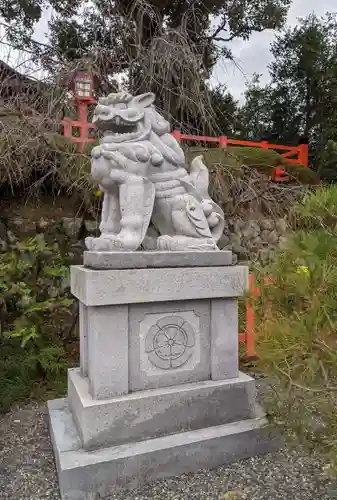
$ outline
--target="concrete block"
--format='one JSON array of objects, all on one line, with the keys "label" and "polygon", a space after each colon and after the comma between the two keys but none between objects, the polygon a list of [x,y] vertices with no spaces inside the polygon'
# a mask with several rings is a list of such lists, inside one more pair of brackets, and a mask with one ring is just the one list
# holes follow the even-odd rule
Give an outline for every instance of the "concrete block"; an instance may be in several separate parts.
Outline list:
[{"label": "concrete block", "polygon": [[236,298],[230,299],[215,299],[211,301],[211,376],[212,380],[220,380],[234,378],[238,376],[239,372],[239,355],[238,350],[239,346],[238,339],[238,304]]},{"label": "concrete block", "polygon": [[210,300],[200,300],[198,301],[186,301],[151,304],[132,304],[129,309],[129,390],[132,391],[163,387],[210,379]]},{"label": "concrete block", "polygon": [[255,383],[253,379],[241,373],[237,379],[221,381],[208,381],[145,391],[139,391],[108,400],[101,401],[93,400],[88,392],[88,382],[80,376],[79,370],[73,369],[69,370],[68,401],[81,438],[82,446],[86,449],[96,449],[103,446],[120,444],[142,440],[185,431],[193,430],[250,418],[256,415],[255,392]]},{"label": "concrete block", "polygon": [[94,269],[133,269],[156,268],[167,268],[206,267],[215,267],[232,265],[232,251],[215,251],[211,252],[197,251],[174,252],[158,251],[117,252],[106,252],[84,251],[84,266]]},{"label": "concrete block", "polygon": [[71,266],[71,289],[73,294],[83,303],[88,306],[97,306],[153,302],[236,297],[243,295],[248,287],[248,266],[203,267],[146,269],[98,270],[89,269],[82,266]]},{"label": "concrete block", "polygon": [[114,493],[120,488],[132,489],[149,482],[196,471],[203,468],[211,468],[241,459],[273,451],[281,445],[280,440],[266,428],[266,421],[262,416],[242,421],[185,432],[149,440],[100,449],[94,452],[86,451],[80,448],[75,426],[67,405],[66,400],[57,400],[48,403],[52,441],[55,453],[62,500],[93,500],[97,498],[104,498]]}]

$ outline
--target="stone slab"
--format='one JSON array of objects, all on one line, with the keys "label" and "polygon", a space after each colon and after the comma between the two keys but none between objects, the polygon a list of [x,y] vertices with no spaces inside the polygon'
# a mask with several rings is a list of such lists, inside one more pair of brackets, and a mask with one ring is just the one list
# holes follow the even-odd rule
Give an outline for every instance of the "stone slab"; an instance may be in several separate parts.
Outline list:
[{"label": "stone slab", "polygon": [[238,300],[229,298],[227,299],[212,299],[211,305],[211,380],[220,380],[237,377],[239,372],[239,351],[238,332],[239,328],[238,321]]},{"label": "stone slab", "polygon": [[74,296],[87,306],[99,306],[121,304],[127,304],[184,300],[220,298],[235,297],[241,296],[248,290],[248,267],[242,266],[202,267],[143,269],[99,270],[90,269],[83,266],[71,266],[71,290]]},{"label": "stone slab", "polygon": [[89,307],[86,313],[86,326],[88,331],[87,346],[88,363],[87,366],[88,376],[90,383],[90,392],[93,398],[100,400],[128,393],[129,389],[128,384],[128,374],[129,370],[128,363],[129,356],[128,349],[128,305],[114,305],[116,306],[94,307]]},{"label": "stone slab", "polygon": [[105,448],[90,453],[80,448],[75,426],[66,400],[48,401],[51,434],[57,467],[62,500],[92,500],[107,497],[121,488],[133,489],[145,483],[196,471],[203,468],[210,468],[253,456],[268,453],[278,448],[281,444],[279,438],[270,432],[262,415],[257,418],[177,434],[135,443]]},{"label": "stone slab", "polygon": [[211,251],[207,252],[199,251],[172,252],[160,251],[115,252],[105,252],[85,251],[83,261],[84,266],[94,269],[132,269],[186,267],[211,267],[228,266],[232,265],[232,251]]},{"label": "stone slab", "polygon": [[172,387],[135,392],[108,400],[98,401],[91,398],[88,387],[88,381],[82,377],[78,369],[70,369],[69,373],[68,388],[68,401],[81,438],[82,446],[86,449],[96,449],[101,446],[114,445],[137,441],[231,422],[251,418],[256,415],[255,390],[255,381],[250,377],[242,373],[235,379],[220,381],[208,381],[181,385]]}]

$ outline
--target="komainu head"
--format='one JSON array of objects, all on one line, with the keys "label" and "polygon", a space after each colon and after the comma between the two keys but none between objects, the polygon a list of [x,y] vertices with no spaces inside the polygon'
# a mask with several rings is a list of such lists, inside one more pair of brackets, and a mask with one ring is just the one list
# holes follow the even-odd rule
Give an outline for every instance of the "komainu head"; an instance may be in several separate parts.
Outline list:
[{"label": "komainu head", "polygon": [[155,96],[153,93],[145,93],[134,97],[127,92],[111,93],[106,97],[100,98],[95,110],[93,120],[99,130],[103,131],[105,136],[109,136],[109,142],[117,142],[115,143],[139,141],[149,139],[152,131],[158,135],[169,132],[170,128],[169,123],[156,111],[154,106]]}]

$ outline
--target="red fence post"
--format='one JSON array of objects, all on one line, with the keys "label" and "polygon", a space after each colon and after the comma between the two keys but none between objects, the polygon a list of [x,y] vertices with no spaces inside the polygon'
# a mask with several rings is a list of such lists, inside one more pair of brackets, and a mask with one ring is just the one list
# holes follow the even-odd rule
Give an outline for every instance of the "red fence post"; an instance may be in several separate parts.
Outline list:
[{"label": "red fence post", "polygon": [[225,136],[220,136],[219,139],[219,148],[227,148],[228,142],[228,138]]},{"label": "red fence post", "polygon": [[80,127],[79,126],[80,132],[80,138],[81,140],[79,144],[79,149],[82,154],[84,151],[88,136],[88,131],[87,110],[87,103],[83,101],[79,100],[78,102],[77,100],[78,106],[78,111]]},{"label": "red fence post", "polygon": [[259,289],[255,288],[255,278],[254,274],[249,274],[249,291],[251,295],[251,303],[248,303],[246,307],[246,349],[248,357],[255,357],[256,355],[255,345],[256,341],[255,336],[255,316],[254,307],[255,297],[259,295]]},{"label": "red fence post", "polygon": [[181,142],[181,135],[182,135],[180,131],[180,130],[175,129],[177,130],[175,130],[170,134],[178,141],[176,142]]},{"label": "red fence post", "polygon": [[253,274],[249,274],[249,286],[250,302],[247,302],[246,307],[246,318],[245,333],[239,333],[239,342],[246,344],[246,352],[248,357],[256,357],[256,351],[255,318],[254,306],[255,298],[260,295],[260,290],[255,287],[255,277]]}]

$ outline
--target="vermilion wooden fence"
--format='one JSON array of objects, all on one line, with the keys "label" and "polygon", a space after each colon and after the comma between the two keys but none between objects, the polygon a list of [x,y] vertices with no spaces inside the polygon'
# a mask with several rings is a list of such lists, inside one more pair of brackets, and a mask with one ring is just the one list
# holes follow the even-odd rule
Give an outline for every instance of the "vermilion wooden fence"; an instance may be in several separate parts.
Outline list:
[{"label": "vermilion wooden fence", "polygon": [[[308,166],[308,144],[303,144],[296,146],[287,146],[269,143],[268,141],[262,141],[258,142],[250,141],[243,141],[234,139],[230,139],[225,136],[214,137],[190,135],[183,134],[178,130],[174,130],[172,134],[178,142],[183,141],[191,141],[211,143],[217,143],[220,148],[224,148],[228,145],[239,146],[255,147],[266,150],[272,149],[277,151],[291,164],[300,164],[307,168]],[[282,182],[288,181],[290,180],[285,171],[280,168],[275,168],[272,176],[272,180]]]},{"label": "vermilion wooden fence", "polygon": [[[272,149],[277,151],[292,164],[301,164],[308,168],[308,144],[303,144],[296,146],[287,146],[269,143],[268,141],[252,142],[254,141],[243,141],[234,139],[230,139],[225,136],[213,137],[182,134],[179,130],[174,130],[172,134],[178,142],[185,141],[194,141],[204,143],[217,143],[220,148],[226,148],[227,145],[240,146],[255,147],[267,150]],[[78,120],[73,120],[68,117],[64,118],[62,123],[64,128],[64,135],[74,142],[79,144],[80,151],[84,153],[85,145],[89,143],[97,140],[89,137],[89,130],[97,128],[93,124],[87,121],[87,112],[88,102],[78,102]],[[284,170],[280,168],[275,168],[272,175],[272,180],[282,182],[289,181],[289,178]],[[73,133],[73,128],[79,129],[79,135],[74,137]]]}]

